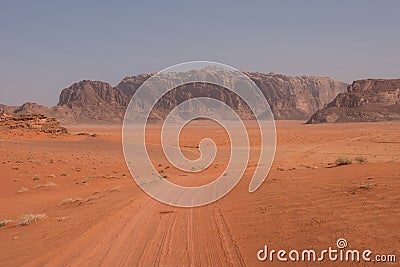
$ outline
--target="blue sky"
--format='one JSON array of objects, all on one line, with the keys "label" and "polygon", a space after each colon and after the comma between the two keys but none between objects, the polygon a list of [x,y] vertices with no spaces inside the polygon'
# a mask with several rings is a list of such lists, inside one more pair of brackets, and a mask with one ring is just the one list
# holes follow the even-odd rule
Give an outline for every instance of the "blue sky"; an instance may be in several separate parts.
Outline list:
[{"label": "blue sky", "polygon": [[191,3],[187,1],[119,1],[115,3],[107,1],[0,1],[0,103],[19,105],[29,100],[47,105],[53,105],[57,103],[60,90],[82,79],[102,80],[115,85],[125,76],[157,71],[172,65],[186,61],[201,60],[217,61],[239,69],[264,72],[276,72],[294,75],[308,74],[326,76],[348,82],[353,80],[372,77],[385,78],[400,78],[400,1],[198,1]]}]

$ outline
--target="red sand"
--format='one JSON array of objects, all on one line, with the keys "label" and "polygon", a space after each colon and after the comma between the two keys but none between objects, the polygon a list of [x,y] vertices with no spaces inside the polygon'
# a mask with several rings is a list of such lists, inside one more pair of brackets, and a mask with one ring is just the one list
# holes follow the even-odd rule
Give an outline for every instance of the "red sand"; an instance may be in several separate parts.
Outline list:
[{"label": "red sand", "polygon": [[[11,219],[15,221],[0,228],[0,266],[13,266],[25,264],[29,266],[89,266],[114,266],[118,265],[131,266],[204,266],[293,266],[295,263],[258,262],[256,253],[266,245],[272,249],[311,249],[320,250],[336,246],[336,239],[345,238],[352,249],[369,249],[377,253],[395,254],[400,261],[400,211],[400,122],[336,124],[332,125],[305,125],[297,121],[277,121],[278,144],[274,164],[266,181],[254,194],[248,194],[247,189],[255,161],[251,161],[244,178],[225,198],[206,206],[192,209],[171,207],[151,199],[134,183],[125,164],[121,144],[121,128],[114,126],[67,126],[74,133],[84,132],[97,133],[96,137],[74,135],[54,138],[43,134],[15,132],[0,132],[0,165],[1,169],[0,220]],[[167,162],[155,152],[153,160],[162,164],[161,168],[177,184],[195,185],[211,179],[223,170],[225,148],[216,162],[218,166],[199,176],[173,178],[176,173],[174,169],[165,169]],[[184,144],[187,155],[198,155],[198,130],[187,128]],[[47,219],[25,226],[18,226],[18,218],[24,214],[47,214]],[[340,157],[353,157],[364,156],[368,162],[336,167],[329,165]],[[224,132],[218,128],[202,125],[215,135],[216,141],[226,148]],[[250,128],[253,138],[252,147],[257,147],[257,132]],[[152,127],[153,145],[157,145],[156,127]],[[332,266],[332,262],[324,261],[320,266]],[[337,262],[341,266],[355,266],[349,263]],[[311,265],[303,262],[296,266]],[[32,180],[37,175],[41,180]],[[74,203],[67,200],[75,197]]]}]

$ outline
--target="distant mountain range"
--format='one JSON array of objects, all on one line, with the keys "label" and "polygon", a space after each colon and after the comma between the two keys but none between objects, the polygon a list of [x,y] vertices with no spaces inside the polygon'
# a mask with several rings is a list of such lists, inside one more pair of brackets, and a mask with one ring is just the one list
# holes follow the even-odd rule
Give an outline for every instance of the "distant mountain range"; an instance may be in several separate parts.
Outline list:
[{"label": "distant mountain range", "polygon": [[[49,117],[54,117],[65,123],[117,123],[122,121],[127,107],[132,96],[143,82],[149,78],[152,74],[143,74],[124,78],[115,88],[106,82],[85,80],[75,83],[69,87],[62,90],[56,107],[48,107],[29,102],[17,107],[13,106],[0,105],[0,113],[6,113],[15,115],[24,114],[42,114]],[[294,77],[286,75],[273,73],[243,72],[259,87],[269,103],[275,119],[307,120],[317,111],[327,106],[337,95],[346,91],[347,84],[327,77],[309,76],[300,76]],[[190,98],[202,96],[212,97],[223,101],[236,110],[241,109],[240,105],[241,101],[236,95],[226,90],[221,90],[209,84],[201,83],[195,83],[185,85],[166,95],[157,106],[156,118],[162,116],[163,112]]]},{"label": "distant mountain range", "polygon": [[[294,77],[286,75],[273,73],[244,72],[260,89],[269,103],[275,119],[298,120],[308,120],[307,123],[324,123],[370,121],[400,120],[400,79],[370,79],[354,81],[351,85],[326,77],[310,76],[300,76]],[[65,123],[118,123],[122,122],[125,112],[131,98],[142,83],[152,76],[152,74],[143,74],[124,78],[115,88],[106,82],[85,80],[75,83],[61,91],[57,106],[49,107],[28,102],[20,106],[14,106],[0,105],[0,112],[13,115],[38,114],[56,118]],[[189,99],[203,96],[215,98],[226,103],[239,113],[243,111],[243,100],[232,92],[214,85],[205,83],[191,83],[174,89],[165,95],[157,104],[151,118],[155,120],[161,120],[177,105]],[[227,83],[239,83],[241,82],[232,78]]]}]

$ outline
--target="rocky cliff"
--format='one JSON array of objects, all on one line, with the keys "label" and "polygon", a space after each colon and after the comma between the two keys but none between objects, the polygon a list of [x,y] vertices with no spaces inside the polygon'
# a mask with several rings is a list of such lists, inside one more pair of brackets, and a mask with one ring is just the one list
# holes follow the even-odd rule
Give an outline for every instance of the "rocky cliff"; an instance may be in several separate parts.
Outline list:
[{"label": "rocky cliff", "polygon": [[[286,75],[272,73],[244,72],[249,78],[253,80],[263,93],[269,103],[274,115],[275,119],[295,119],[304,120],[309,118],[314,112],[323,107],[338,94],[345,91],[347,84],[326,77],[308,76],[304,76],[294,77]],[[179,90],[175,90],[167,94],[158,105],[158,107],[167,110],[175,105],[193,97],[206,96],[215,98],[223,101],[236,110],[242,110],[242,103],[238,97],[226,90],[216,89],[213,85],[201,83],[195,83],[182,86]],[[138,76],[126,77],[116,86],[130,98],[136,91],[139,87],[150,75],[140,75]],[[233,79],[231,83],[240,82]]]},{"label": "rocky cliff", "polygon": [[334,98],[338,94],[345,91],[347,84],[326,77],[308,76],[302,76],[294,77],[286,75],[271,73],[267,74],[261,73],[255,73],[245,72],[257,85],[263,93],[270,105],[274,115],[275,119],[307,119],[316,111],[322,108]]},{"label": "rocky cliff", "polygon": [[311,117],[307,123],[322,123],[345,122],[360,122],[375,121],[396,120],[400,119],[400,79],[368,79],[355,81],[347,87],[347,92],[340,94],[324,108],[318,111]]},{"label": "rocky cliff", "polygon": [[84,80],[76,83],[66,89],[62,90],[57,107],[67,107],[72,111],[74,119],[78,121],[98,121],[117,122],[122,120],[126,108],[129,102],[128,97],[120,90],[111,86],[110,84],[104,82]]}]

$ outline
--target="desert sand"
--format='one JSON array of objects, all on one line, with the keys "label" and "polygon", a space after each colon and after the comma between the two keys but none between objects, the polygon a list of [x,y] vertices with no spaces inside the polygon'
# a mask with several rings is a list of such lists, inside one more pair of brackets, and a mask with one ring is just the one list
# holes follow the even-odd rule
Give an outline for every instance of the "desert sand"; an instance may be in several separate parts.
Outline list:
[{"label": "desert sand", "polygon": [[[228,195],[214,203],[199,208],[177,208],[160,203],[146,195],[135,183],[125,164],[121,142],[121,127],[114,126],[66,125],[72,135],[54,137],[48,134],[13,131],[0,132],[0,166],[1,170],[0,221],[11,220],[0,229],[0,266],[118,266],[314,266],[333,266],[332,262],[312,263],[259,262],[256,253],[266,245],[273,249],[311,249],[320,250],[336,246],[336,239],[345,238],[349,247],[356,249],[370,249],[376,253],[400,255],[399,221],[400,215],[400,122],[358,123],[305,125],[303,121],[277,121],[277,151],[271,171],[260,189],[251,194],[246,191],[256,162],[252,157],[244,177]],[[165,176],[173,182],[190,186],[209,182],[222,172],[228,151],[225,132],[221,128],[201,122],[196,122],[183,133],[182,147],[188,157],[198,156],[199,127],[213,136],[220,150],[214,166],[199,175],[179,175],[157,151],[159,126],[150,126],[150,146],[153,152],[152,159]],[[39,220],[24,226],[20,219],[24,214],[46,214]],[[249,125],[252,148],[259,145],[258,132]],[[353,160],[352,164],[340,166],[333,165],[338,158],[348,158]],[[336,266],[358,266],[343,261]],[[82,131],[90,135],[76,135]]]}]

